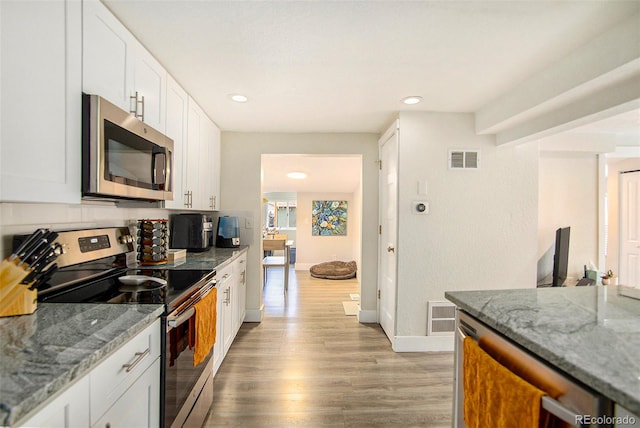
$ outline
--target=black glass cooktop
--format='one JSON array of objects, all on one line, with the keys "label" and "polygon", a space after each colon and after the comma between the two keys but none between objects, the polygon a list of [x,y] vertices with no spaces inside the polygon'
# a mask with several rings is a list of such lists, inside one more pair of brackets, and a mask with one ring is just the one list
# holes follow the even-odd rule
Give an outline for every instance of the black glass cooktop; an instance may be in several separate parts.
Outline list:
[{"label": "black glass cooktop", "polygon": [[[190,270],[148,269],[141,268],[131,269],[106,266],[84,266],[65,270],[57,273],[47,285],[38,290],[38,300],[42,302],[61,303],[161,303],[167,304],[167,309],[171,310],[196,289],[204,285],[215,276],[215,272],[204,270]],[[124,284],[118,278],[125,276],[140,275],[165,280],[167,285],[151,280],[145,281],[138,284]]]}]

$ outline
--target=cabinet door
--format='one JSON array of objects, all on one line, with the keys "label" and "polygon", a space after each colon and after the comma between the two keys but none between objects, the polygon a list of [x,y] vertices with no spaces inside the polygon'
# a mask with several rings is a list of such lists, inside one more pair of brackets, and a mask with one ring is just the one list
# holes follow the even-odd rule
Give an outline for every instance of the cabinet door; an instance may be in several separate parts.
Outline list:
[{"label": "cabinet door", "polygon": [[133,68],[132,75],[133,80],[129,91],[131,96],[137,96],[138,103],[137,108],[137,114],[139,118],[152,127],[165,134],[165,107],[166,103],[165,99],[167,75],[166,71],[158,61],[136,40],[134,40],[129,51],[132,55],[130,62]]},{"label": "cabinet door", "polygon": [[234,309],[233,300],[237,290],[234,286],[234,277],[232,272],[228,272],[229,277],[225,283],[224,310],[223,333],[224,355],[226,356],[235,336],[234,321]]},{"label": "cabinet door", "polygon": [[0,1],[0,31],[2,72],[0,78],[2,93],[0,100],[0,201],[74,203],[80,203],[81,195],[81,51],[82,11],[79,1],[19,2]]},{"label": "cabinet door", "polygon": [[94,427],[133,427],[140,428],[144,427],[155,428],[159,427],[160,415],[160,360],[158,357],[154,362],[118,400],[113,405],[95,424]]},{"label": "cabinet door", "polygon": [[129,52],[132,48],[135,40],[131,34],[109,10],[100,2],[96,0],[86,0],[82,2],[83,8],[82,88],[85,93],[100,95],[127,112],[131,110],[131,102],[129,90],[133,69],[128,62],[133,54]]},{"label": "cabinet door", "polygon": [[91,417],[92,423],[98,420],[131,388],[146,371],[161,356],[161,321],[158,319],[119,348],[95,367],[90,373]]},{"label": "cabinet door", "polygon": [[225,325],[227,318],[227,312],[228,304],[226,303],[227,291],[229,285],[229,281],[232,275],[232,268],[229,264],[221,269],[218,269],[216,274],[217,282],[216,286],[217,290],[216,339],[214,346],[214,374],[216,373],[222,362],[226,353],[225,346],[225,336],[228,328]]},{"label": "cabinet door", "polygon": [[41,410],[19,426],[29,427],[52,428],[77,428],[89,426],[90,421],[89,410],[89,376],[85,376],[79,380],[57,397],[51,401]]},{"label": "cabinet door", "polygon": [[201,130],[201,124],[204,114],[200,108],[190,96],[188,102],[188,114],[187,137],[186,149],[184,153],[185,161],[184,189],[189,195],[188,207],[196,210],[205,209],[206,203],[199,186],[200,180],[200,158],[202,155],[200,152]]},{"label": "cabinet door", "polygon": [[215,125],[207,116],[203,114],[201,122],[201,138],[200,142],[201,146],[200,166],[200,184],[201,192],[204,198],[204,209],[213,210],[216,203],[213,193],[213,184],[212,175],[214,150],[213,143],[215,132]]},{"label": "cabinet door", "polygon": [[164,201],[164,207],[170,209],[184,209],[187,198],[185,195],[185,189],[186,179],[182,179],[186,173],[186,163],[187,123],[188,95],[169,74],[167,78],[166,101],[166,135],[173,140],[174,144],[172,171],[173,169],[173,201]]},{"label": "cabinet door", "polygon": [[212,135],[209,159],[210,165],[211,195],[213,203],[211,208],[214,210],[221,210],[220,191],[221,161],[221,133],[219,128],[211,121],[211,131]]},{"label": "cabinet door", "polygon": [[234,306],[235,310],[234,315],[234,336],[240,328],[244,320],[246,309],[246,265],[247,257],[245,252],[234,263],[234,275],[235,277],[237,290],[234,296]]}]

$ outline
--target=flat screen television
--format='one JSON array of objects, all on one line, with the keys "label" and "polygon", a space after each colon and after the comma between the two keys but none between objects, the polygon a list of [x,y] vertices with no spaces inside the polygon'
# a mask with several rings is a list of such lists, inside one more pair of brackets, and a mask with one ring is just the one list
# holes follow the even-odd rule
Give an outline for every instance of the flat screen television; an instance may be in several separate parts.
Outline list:
[{"label": "flat screen television", "polygon": [[556,230],[555,250],[554,257],[553,273],[552,286],[557,287],[563,286],[568,274],[568,261],[569,251],[570,227],[566,227],[564,228],[560,228]]}]

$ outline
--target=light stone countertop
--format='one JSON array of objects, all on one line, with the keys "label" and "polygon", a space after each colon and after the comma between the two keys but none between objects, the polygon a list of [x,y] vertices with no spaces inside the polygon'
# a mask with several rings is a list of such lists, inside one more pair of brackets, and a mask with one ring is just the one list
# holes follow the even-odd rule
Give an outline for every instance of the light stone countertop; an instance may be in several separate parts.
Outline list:
[{"label": "light stone countertop", "polygon": [[135,305],[39,303],[35,314],[0,318],[0,426],[10,426],[14,424],[71,382],[89,372],[96,363],[133,337],[158,318],[164,311],[164,305],[158,304]]},{"label": "light stone countertop", "polygon": [[204,270],[213,270],[221,267],[248,250],[249,246],[241,246],[238,248],[223,248],[211,247],[207,250],[202,252],[188,252],[185,258],[165,264],[159,265],[144,266],[145,269],[162,269],[185,270],[193,270],[197,269]]},{"label": "light stone countertop", "polygon": [[626,296],[628,290],[612,286],[591,286],[531,289],[446,292],[445,297],[467,313],[505,336],[542,359],[631,411],[640,415],[640,300]]}]

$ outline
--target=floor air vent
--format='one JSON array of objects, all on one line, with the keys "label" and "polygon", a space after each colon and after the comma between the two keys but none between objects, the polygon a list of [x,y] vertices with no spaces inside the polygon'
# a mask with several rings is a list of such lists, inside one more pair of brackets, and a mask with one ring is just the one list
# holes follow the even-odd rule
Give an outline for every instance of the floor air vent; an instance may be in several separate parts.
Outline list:
[{"label": "floor air vent", "polygon": [[479,151],[467,150],[450,150],[449,153],[449,169],[479,169]]},{"label": "floor air vent", "polygon": [[455,306],[449,302],[445,301],[428,301],[427,334],[428,336],[441,335],[451,335],[455,330]]}]

